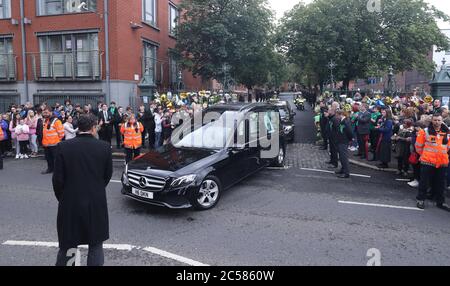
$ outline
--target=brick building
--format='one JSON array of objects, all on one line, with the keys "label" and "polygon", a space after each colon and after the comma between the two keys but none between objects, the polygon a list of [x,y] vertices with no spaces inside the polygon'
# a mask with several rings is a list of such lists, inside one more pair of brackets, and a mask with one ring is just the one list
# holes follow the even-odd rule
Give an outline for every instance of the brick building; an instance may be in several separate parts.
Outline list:
[{"label": "brick building", "polygon": [[134,106],[152,96],[155,91],[199,90],[210,88],[210,83],[194,77],[186,71],[181,71],[172,53],[177,40],[173,33],[179,12],[177,6],[181,0],[10,0],[0,0],[0,111],[12,102],[19,103],[30,101],[37,103],[46,101],[50,103],[61,102],[68,97],[74,102],[82,103],[101,101],[114,101],[123,106]]}]

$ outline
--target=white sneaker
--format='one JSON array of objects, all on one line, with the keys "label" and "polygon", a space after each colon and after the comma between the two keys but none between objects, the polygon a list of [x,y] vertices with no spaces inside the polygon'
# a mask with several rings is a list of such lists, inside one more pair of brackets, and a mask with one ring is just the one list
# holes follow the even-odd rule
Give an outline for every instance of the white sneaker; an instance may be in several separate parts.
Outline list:
[{"label": "white sneaker", "polygon": [[16,159],[20,159],[20,157],[18,153],[15,158]]},{"label": "white sneaker", "polygon": [[29,159],[29,157],[26,153],[24,156],[24,159]]},{"label": "white sneaker", "polygon": [[24,155],[23,154],[19,154],[20,159],[24,159]]},{"label": "white sneaker", "polygon": [[419,182],[416,180],[413,181],[408,183],[409,186],[415,188],[417,188],[419,186]]}]

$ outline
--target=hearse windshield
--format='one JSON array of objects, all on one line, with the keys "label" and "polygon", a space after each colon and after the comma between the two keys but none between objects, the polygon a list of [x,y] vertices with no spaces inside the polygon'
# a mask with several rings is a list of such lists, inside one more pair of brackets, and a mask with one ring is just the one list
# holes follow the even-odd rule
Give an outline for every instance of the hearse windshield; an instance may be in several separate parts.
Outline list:
[{"label": "hearse windshield", "polygon": [[222,113],[215,111],[204,116],[204,125],[190,133],[178,142],[173,145],[178,148],[184,147],[189,148],[218,149],[223,149],[229,146],[233,142],[236,126],[240,119],[239,113],[235,111],[226,111]]}]

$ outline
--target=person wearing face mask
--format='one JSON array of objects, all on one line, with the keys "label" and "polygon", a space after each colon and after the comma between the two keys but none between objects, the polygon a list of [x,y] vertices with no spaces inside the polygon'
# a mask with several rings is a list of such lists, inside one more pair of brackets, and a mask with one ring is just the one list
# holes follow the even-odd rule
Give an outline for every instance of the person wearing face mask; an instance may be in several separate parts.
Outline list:
[{"label": "person wearing face mask", "polygon": [[57,117],[53,115],[51,108],[47,107],[43,112],[43,121],[42,140],[42,144],[44,148],[46,161],[47,161],[47,170],[41,173],[44,174],[48,174],[53,173],[54,169],[54,165],[56,156],[56,147],[61,141],[65,136],[63,124]]},{"label": "person wearing face mask", "polygon": [[124,145],[126,157],[126,163],[130,162],[136,157],[140,155],[140,151],[142,146],[142,135],[144,128],[142,124],[136,120],[135,115],[131,115],[128,120],[121,128],[121,133],[124,137]]}]

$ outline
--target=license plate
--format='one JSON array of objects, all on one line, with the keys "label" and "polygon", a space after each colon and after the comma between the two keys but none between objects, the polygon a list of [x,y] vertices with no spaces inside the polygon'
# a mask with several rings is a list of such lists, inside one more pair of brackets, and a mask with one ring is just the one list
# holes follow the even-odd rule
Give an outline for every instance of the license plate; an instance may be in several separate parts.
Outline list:
[{"label": "license plate", "polygon": [[144,191],[134,188],[132,188],[132,193],[137,196],[148,199],[152,199],[154,198],[154,194],[152,192],[148,192]]}]

